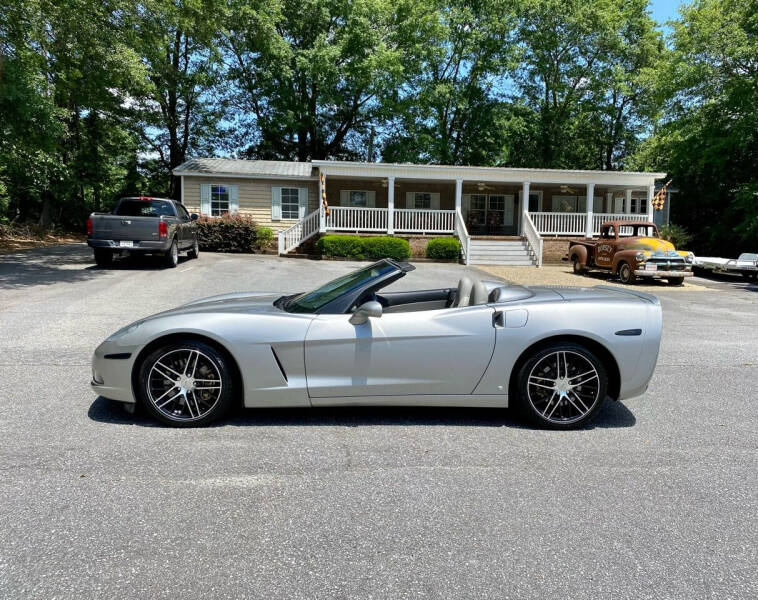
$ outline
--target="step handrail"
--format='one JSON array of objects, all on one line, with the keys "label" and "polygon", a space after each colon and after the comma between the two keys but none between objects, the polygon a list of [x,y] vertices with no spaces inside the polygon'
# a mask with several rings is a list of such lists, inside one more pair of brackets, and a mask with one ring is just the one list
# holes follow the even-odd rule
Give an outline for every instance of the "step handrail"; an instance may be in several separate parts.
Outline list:
[{"label": "step handrail", "polygon": [[469,265],[470,253],[470,239],[460,208],[456,208],[455,215],[455,221],[454,226],[455,230],[455,234],[461,242],[462,256],[465,265]]},{"label": "step handrail", "polygon": [[524,236],[531,250],[535,255],[537,262],[537,266],[539,269],[542,265],[543,240],[535,226],[528,212],[523,212],[523,228]]},{"label": "step handrail", "polygon": [[278,232],[278,253],[282,255],[289,252],[320,231],[320,207],[307,215],[291,226]]}]

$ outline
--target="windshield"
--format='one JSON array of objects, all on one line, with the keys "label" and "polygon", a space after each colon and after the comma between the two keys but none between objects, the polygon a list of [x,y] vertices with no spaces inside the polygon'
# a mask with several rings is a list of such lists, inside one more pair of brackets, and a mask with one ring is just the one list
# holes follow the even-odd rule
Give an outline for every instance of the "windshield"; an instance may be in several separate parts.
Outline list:
[{"label": "windshield", "polygon": [[744,253],[739,256],[738,260],[743,261],[754,261],[758,260],[758,254],[746,253]]},{"label": "windshield", "polygon": [[162,200],[123,199],[117,207],[115,214],[119,216],[143,216],[147,217],[174,216],[174,211],[170,202]]},{"label": "windshield", "polygon": [[363,286],[372,279],[377,279],[390,272],[397,271],[397,267],[391,263],[382,261],[333,280],[315,290],[297,295],[288,299],[284,305],[284,309],[289,312],[312,313],[340,296]]}]

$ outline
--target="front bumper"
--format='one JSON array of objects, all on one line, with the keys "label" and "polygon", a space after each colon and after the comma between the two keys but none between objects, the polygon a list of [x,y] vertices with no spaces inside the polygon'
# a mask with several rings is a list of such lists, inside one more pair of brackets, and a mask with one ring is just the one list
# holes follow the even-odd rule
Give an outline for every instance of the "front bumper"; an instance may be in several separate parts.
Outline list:
[{"label": "front bumper", "polygon": [[122,247],[119,240],[93,239],[88,237],[87,243],[91,248],[107,249],[116,251],[137,252],[166,252],[170,247],[171,240],[146,241],[132,240],[133,246],[129,247]]},{"label": "front bumper", "polygon": [[663,271],[659,270],[655,271],[647,270],[635,270],[634,275],[641,277],[653,277],[651,278],[660,277],[664,278],[673,277],[690,277],[694,274],[690,271]]},{"label": "front bumper", "polygon": [[92,379],[90,384],[92,389],[96,394],[112,400],[129,403],[137,402],[133,394],[131,378],[132,369],[140,347],[124,347],[113,342],[105,341],[94,352],[92,360]]}]

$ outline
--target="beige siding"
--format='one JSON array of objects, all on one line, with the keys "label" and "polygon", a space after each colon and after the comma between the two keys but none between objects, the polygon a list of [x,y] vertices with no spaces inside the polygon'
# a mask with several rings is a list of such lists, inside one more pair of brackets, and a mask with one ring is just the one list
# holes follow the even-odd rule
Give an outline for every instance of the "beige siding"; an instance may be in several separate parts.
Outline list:
[{"label": "beige siding", "polygon": [[222,185],[237,185],[239,192],[239,212],[253,218],[258,224],[268,226],[277,229],[288,227],[295,223],[298,219],[283,219],[279,221],[271,221],[271,202],[272,197],[271,188],[276,186],[287,187],[306,187],[308,191],[308,212],[315,210],[318,202],[318,182],[309,180],[254,179],[222,177],[200,177],[184,176],[184,202],[188,211],[200,213],[200,188],[201,184]]}]

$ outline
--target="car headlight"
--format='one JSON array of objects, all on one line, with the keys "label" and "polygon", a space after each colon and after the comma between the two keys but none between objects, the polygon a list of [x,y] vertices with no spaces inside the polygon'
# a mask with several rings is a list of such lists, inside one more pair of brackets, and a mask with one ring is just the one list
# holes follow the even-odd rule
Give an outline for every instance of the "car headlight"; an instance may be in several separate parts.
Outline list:
[{"label": "car headlight", "polygon": [[133,323],[122,328],[109,336],[106,341],[112,341],[119,338],[129,334],[136,330],[142,325],[144,321],[140,320]]},{"label": "car headlight", "polygon": [[641,252],[637,252],[635,257],[638,262],[641,262],[645,260],[646,259],[646,255],[644,252],[640,251]]},{"label": "car headlight", "polygon": [[687,264],[692,264],[694,261],[694,254],[691,252],[684,257],[685,262],[689,263]]}]

